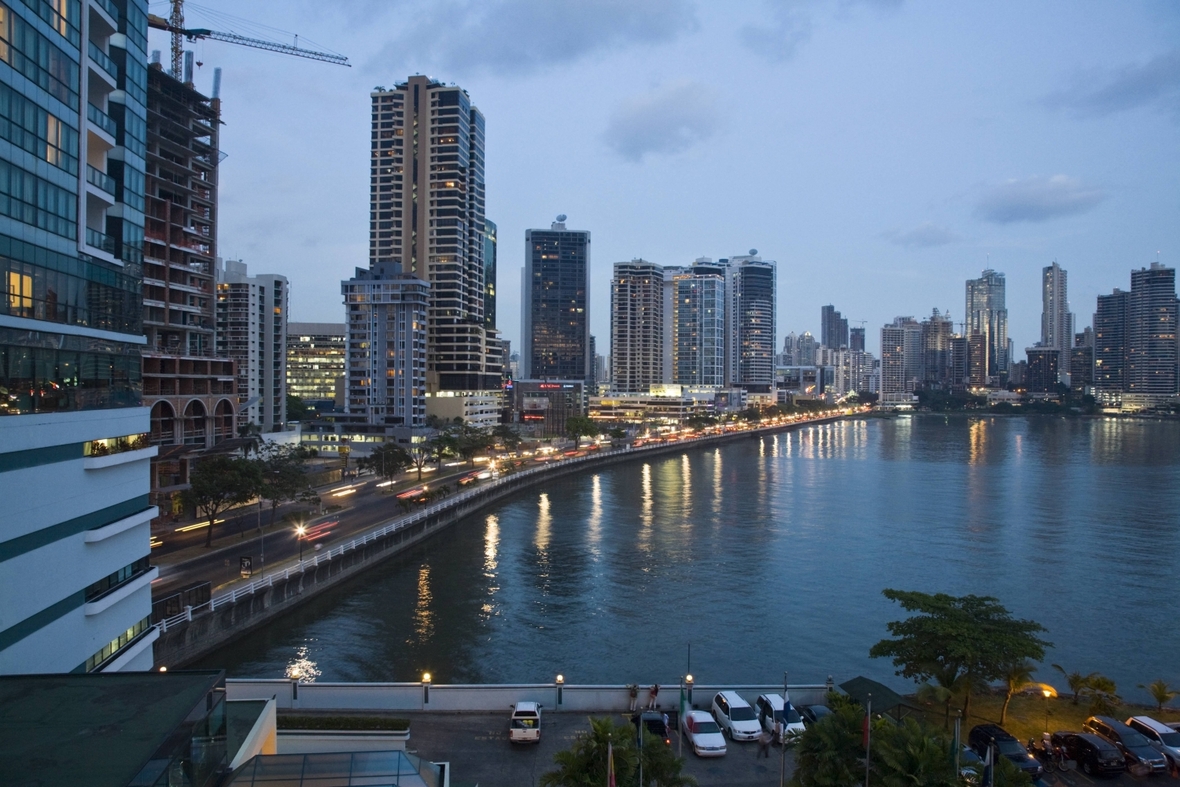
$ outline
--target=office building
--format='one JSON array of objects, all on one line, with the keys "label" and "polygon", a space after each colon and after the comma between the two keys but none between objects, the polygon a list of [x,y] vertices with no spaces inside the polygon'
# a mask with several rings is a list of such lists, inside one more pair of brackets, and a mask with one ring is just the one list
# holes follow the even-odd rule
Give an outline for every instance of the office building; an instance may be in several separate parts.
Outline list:
[{"label": "office building", "polygon": [[1068,363],[1073,342],[1074,331],[1073,327],[1074,319],[1069,307],[1067,281],[1067,273],[1056,261],[1042,270],[1042,309],[1040,347],[1048,347],[1057,350],[1059,354],[1058,368],[1063,375],[1069,371]]},{"label": "office building", "polygon": [[952,385],[952,353],[951,340],[954,333],[953,324],[949,315],[944,315],[935,307],[931,316],[921,323],[922,362],[921,385],[927,388],[949,389]]},{"label": "office building", "polygon": [[961,391],[967,387],[970,364],[969,359],[969,343],[967,337],[956,334],[951,336],[949,343],[948,357],[949,389],[955,391]]},{"label": "office building", "polygon": [[727,385],[743,388],[750,392],[769,393],[773,388],[775,379],[776,279],[776,262],[769,260],[762,260],[752,248],[749,255],[730,257],[726,269],[726,294],[729,306],[726,319],[727,347]]},{"label": "office building", "polygon": [[795,346],[794,365],[801,366],[812,366],[816,365],[816,357],[818,344],[813,335],[809,331],[805,331],[796,341]]},{"label": "office building", "polygon": [[924,359],[922,338],[923,334],[922,325],[911,317],[897,317],[892,323],[883,327],[881,333],[880,402],[885,403],[907,403],[914,400],[913,392],[921,385]]},{"label": "office building", "polygon": [[983,271],[980,278],[966,281],[966,336],[971,337],[982,337],[982,341],[977,343],[984,353],[979,361],[982,366],[985,385],[1002,385],[1007,370],[1010,352],[1008,333],[1008,318],[1006,306],[1006,287],[1004,274],[990,269]]},{"label": "office building", "polygon": [[585,415],[586,394],[583,380],[546,380],[516,380],[512,382],[513,409],[517,421],[525,432],[534,437],[557,437],[566,435],[566,423],[569,418]]},{"label": "office building", "polygon": [[344,323],[323,323],[287,322],[286,375],[287,393],[302,400],[305,405],[321,411],[333,411],[338,382],[345,376],[346,329]]},{"label": "office building", "polygon": [[[371,94],[372,116],[370,187],[370,266],[382,280],[408,275],[430,283],[426,332],[426,408],[462,412],[483,411],[482,401],[500,398],[501,354],[498,332],[489,327],[485,311],[488,295],[486,254],[489,227],[485,214],[484,150],[484,118],[464,89],[422,76],[414,76],[390,89],[379,88]],[[399,417],[414,421],[407,409]],[[434,403],[434,396],[453,401]],[[471,403],[454,402],[469,396]]]},{"label": "office building", "polygon": [[217,267],[216,334],[216,352],[219,357],[232,359],[235,364],[239,402],[239,418],[258,427],[265,433],[282,431],[286,423],[286,338],[289,289],[286,277],[273,274],[250,276],[245,262],[219,259]]},{"label": "office building", "polygon": [[866,330],[864,326],[855,328],[851,328],[849,332],[849,349],[853,351],[865,352],[865,342]]},{"label": "office building", "polygon": [[1178,324],[1175,270],[1154,261],[1149,267],[1131,271],[1131,289],[1127,319],[1127,341],[1124,404],[1129,396],[1133,409],[1151,407],[1177,395]]},{"label": "office building", "polygon": [[549,230],[535,229],[526,230],[526,256],[522,274],[521,317],[522,343],[521,347],[522,377],[529,379],[580,380],[587,384],[593,377],[593,357],[590,349],[589,302],[590,232],[565,228],[565,215],[559,215]]},{"label": "office building", "polygon": [[1127,327],[1130,293],[1116,289],[1112,294],[1097,296],[1097,308],[1093,318],[1094,348],[1094,384],[1097,398],[1104,404],[1113,405],[1121,403],[1126,377],[1127,343]]},{"label": "office building", "polygon": [[1031,393],[1056,393],[1058,384],[1060,351],[1053,347],[1034,347],[1026,349],[1027,361],[1024,383],[1026,390]]},{"label": "office building", "polygon": [[[1079,342],[1071,349],[1070,360],[1070,389],[1072,393],[1080,395],[1087,394],[1093,389],[1094,379],[1094,346]],[[1083,334],[1077,334],[1079,338]]]},{"label": "office building", "polygon": [[666,316],[671,343],[671,382],[680,386],[725,386],[726,329],[725,318],[727,304],[726,293],[726,277],[722,267],[699,260],[697,265],[677,270],[668,275],[671,269],[665,270],[666,280],[671,288],[670,307]]},{"label": "office building", "polygon": [[[0,8],[0,104],[4,109],[0,223],[0,273],[6,286],[0,320],[0,490],[5,507],[0,527],[0,674],[145,670],[153,667],[150,586],[158,571],[150,566],[149,521],[158,513],[149,501],[149,410],[143,402],[143,269],[147,3],[136,0],[77,0],[69,3],[10,3]],[[12,721],[13,697],[0,697],[9,739],[26,726]]]},{"label": "office building", "polygon": [[640,259],[614,264],[611,288],[611,392],[646,394],[651,386],[664,383],[664,269],[659,265]]},{"label": "office building", "polygon": [[826,305],[821,307],[821,345],[833,349],[845,348],[849,346],[849,333],[848,320],[841,316],[840,312],[834,309],[834,305]]}]

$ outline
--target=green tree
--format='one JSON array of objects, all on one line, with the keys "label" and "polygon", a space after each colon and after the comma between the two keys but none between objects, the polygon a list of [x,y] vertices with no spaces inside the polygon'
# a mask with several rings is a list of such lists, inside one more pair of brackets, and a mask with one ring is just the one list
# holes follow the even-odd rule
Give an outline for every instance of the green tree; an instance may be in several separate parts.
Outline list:
[{"label": "green tree", "polygon": [[299,421],[310,420],[314,415],[315,411],[310,407],[298,396],[291,394],[286,394],[286,401],[287,419],[290,421]]},{"label": "green tree", "polygon": [[489,430],[476,427],[466,424],[460,424],[455,427],[453,432],[454,440],[454,449],[472,468],[474,464],[474,457],[488,450],[495,442]]},{"label": "green tree", "polygon": [[209,520],[205,547],[212,547],[216,517],[232,506],[244,504],[257,496],[261,488],[261,473],[259,464],[250,460],[222,455],[214,455],[200,460],[190,472],[190,487],[182,492],[182,501],[186,506],[194,508],[201,517]]},{"label": "green tree", "polygon": [[[557,753],[554,757],[555,769],[542,775],[539,781],[540,787],[601,787],[607,783],[608,749],[613,752],[616,782],[619,787],[638,787],[640,754],[634,726],[606,717],[589,719],[591,730],[579,734],[570,748]],[[682,774],[683,759],[676,757],[671,747],[644,729],[644,740],[642,750],[643,772],[643,786],[682,787],[697,784],[694,778]]]},{"label": "green tree", "polygon": [[1042,660],[1048,643],[1037,635],[1046,629],[1034,621],[1017,619],[993,597],[971,595],[956,597],[941,593],[936,594],[885,589],[883,595],[914,615],[904,620],[887,622],[887,628],[894,638],[881,640],[869,650],[872,658],[891,658],[897,675],[921,682],[937,677],[952,682],[964,676],[967,681],[963,716],[969,717],[971,696],[976,686],[1002,678],[1006,666],[1021,659]]},{"label": "green tree", "polygon": [[1097,673],[1093,673],[1087,677],[1086,685],[1082,689],[1082,695],[1089,699],[1089,712],[1093,715],[1114,715],[1122,702],[1122,698],[1117,694],[1117,686],[1113,680],[1103,675]]},{"label": "green tree", "polygon": [[796,767],[791,783],[797,787],[853,787],[863,782],[864,773],[864,759],[863,729],[865,710],[858,704],[842,697],[839,701],[829,703],[833,712],[807,728],[797,739],[795,750]]},{"label": "green tree", "polygon": [[1062,674],[1066,679],[1072,693],[1072,703],[1075,705],[1079,704],[1082,691],[1086,687],[1089,680],[1098,675],[1096,672],[1085,675],[1076,671],[1072,672],[1068,672],[1061,666],[1057,664],[1050,665]]},{"label": "green tree", "polygon": [[506,424],[500,424],[493,428],[491,433],[493,438],[498,442],[504,445],[506,452],[516,452],[522,442],[521,436],[510,426]]},{"label": "green tree", "polygon": [[304,471],[306,453],[303,448],[297,445],[292,446],[269,443],[262,446],[259,451],[258,463],[260,472],[260,497],[269,501],[271,506],[270,523],[273,527],[277,507],[283,502],[295,500],[305,486]]},{"label": "green tree", "polygon": [[958,787],[960,779],[954,768],[953,742],[946,736],[925,728],[912,718],[907,718],[899,725],[886,724],[874,725],[872,744],[873,783],[882,787]]},{"label": "green tree", "polygon": [[1002,706],[1000,724],[1003,725],[1006,721],[1006,713],[1013,697],[1034,683],[1032,675],[1036,668],[1035,664],[1027,660],[1023,659],[1008,665],[1005,669],[1003,677],[1005,684],[1005,699]]},{"label": "green tree", "polygon": [[1168,704],[1173,699],[1180,695],[1180,691],[1173,690],[1165,680],[1159,679],[1147,685],[1139,684],[1138,688],[1146,690],[1150,692],[1153,698],[1157,703],[1157,711],[1162,711],[1164,705]]},{"label": "green tree", "polygon": [[567,435],[575,441],[575,451],[580,444],[580,439],[584,437],[593,437],[599,434],[601,430],[599,424],[591,418],[584,416],[572,416],[566,420],[565,429]]},{"label": "green tree", "polygon": [[410,464],[417,472],[417,480],[421,482],[424,466],[433,459],[433,450],[430,442],[422,439],[412,443],[407,453],[409,458]]},{"label": "green tree", "polygon": [[397,475],[412,464],[410,455],[403,447],[391,442],[386,442],[374,448],[369,455],[358,460],[358,468],[371,471],[383,478],[391,481]]}]

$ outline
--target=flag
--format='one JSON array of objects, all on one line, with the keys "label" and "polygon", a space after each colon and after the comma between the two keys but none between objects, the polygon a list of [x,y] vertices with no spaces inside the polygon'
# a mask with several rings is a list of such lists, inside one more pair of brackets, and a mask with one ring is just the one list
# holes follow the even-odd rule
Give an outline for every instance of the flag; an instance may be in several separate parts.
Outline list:
[{"label": "flag", "polygon": [[608,762],[607,783],[607,787],[617,787],[614,763],[613,758],[613,746],[611,742],[608,742]]},{"label": "flag", "polygon": [[983,770],[982,787],[993,787],[994,783],[994,775],[995,765],[993,761],[993,750],[991,745],[989,744],[983,760]]}]

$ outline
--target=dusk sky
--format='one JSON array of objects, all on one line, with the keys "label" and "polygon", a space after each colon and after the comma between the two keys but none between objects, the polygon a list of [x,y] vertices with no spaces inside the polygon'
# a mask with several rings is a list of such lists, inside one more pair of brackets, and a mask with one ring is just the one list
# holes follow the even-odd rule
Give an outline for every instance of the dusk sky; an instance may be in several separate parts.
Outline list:
[{"label": "dusk sky", "polygon": [[[519,349],[519,286],[526,228],[546,228],[558,213],[568,214],[568,227],[592,231],[591,325],[601,354],[609,353],[609,282],[612,263],[637,257],[668,265],[757,251],[778,263],[778,342],[789,331],[819,333],[820,306],[832,302],[854,325],[867,321],[869,350],[879,352],[879,327],[900,314],[923,318],[934,306],[963,319],[964,281],[989,266],[1006,274],[1010,330],[1019,358],[1040,337],[1040,269],[1055,259],[1069,272],[1069,296],[1079,329],[1090,324],[1096,295],[1129,286],[1129,271],[1157,259],[1175,267],[1180,257],[1180,2],[817,2],[649,0],[285,0],[186,2],[187,24],[284,41],[339,51],[355,65],[351,69],[221,43],[195,42],[198,90],[210,91],[214,66],[223,67],[220,256],[245,260],[252,273],[281,273],[292,282],[291,320],[343,322],[340,281],[368,263],[369,92],[420,72],[464,87],[487,119],[487,216],[499,226],[498,325]],[[167,37],[153,30],[151,48],[167,50]],[[167,16],[167,3],[152,3],[152,13]]]}]

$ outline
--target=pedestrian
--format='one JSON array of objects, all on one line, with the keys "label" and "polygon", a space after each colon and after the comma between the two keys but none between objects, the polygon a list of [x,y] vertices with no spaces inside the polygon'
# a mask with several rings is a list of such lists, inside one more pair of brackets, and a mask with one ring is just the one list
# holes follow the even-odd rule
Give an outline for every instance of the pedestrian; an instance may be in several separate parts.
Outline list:
[{"label": "pedestrian", "polygon": [[764,756],[769,759],[769,749],[773,737],[771,733],[763,729],[758,738],[759,748],[756,758],[760,758]]},{"label": "pedestrian", "polygon": [[660,687],[659,684],[653,684],[649,691],[649,698],[647,708],[653,710],[657,709],[657,699]]},{"label": "pedestrian", "polygon": [[638,685],[633,683],[634,684],[628,684],[627,688],[629,692],[630,702],[629,711],[633,713],[636,709],[638,690]]}]

